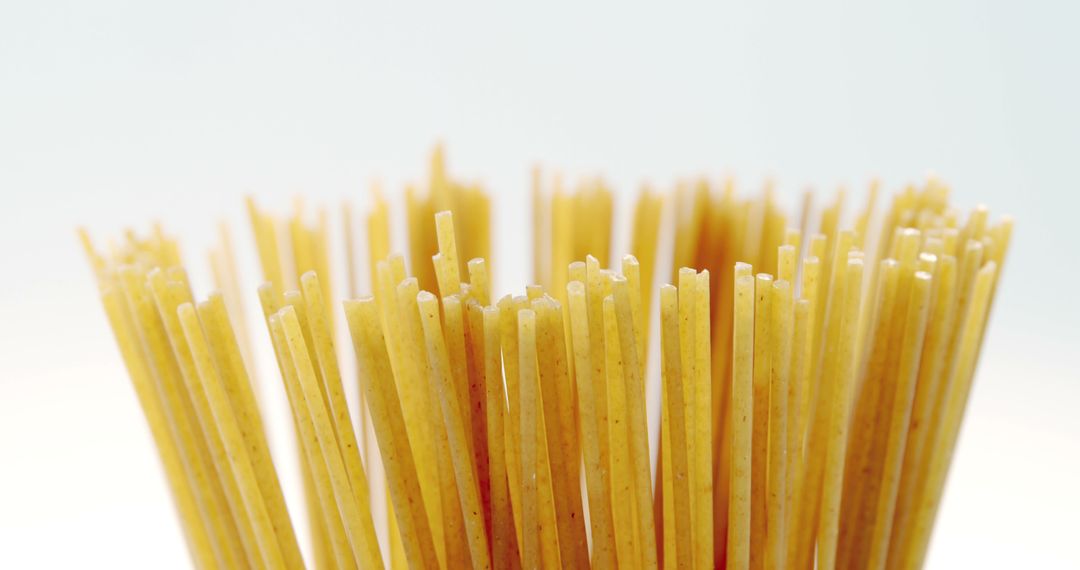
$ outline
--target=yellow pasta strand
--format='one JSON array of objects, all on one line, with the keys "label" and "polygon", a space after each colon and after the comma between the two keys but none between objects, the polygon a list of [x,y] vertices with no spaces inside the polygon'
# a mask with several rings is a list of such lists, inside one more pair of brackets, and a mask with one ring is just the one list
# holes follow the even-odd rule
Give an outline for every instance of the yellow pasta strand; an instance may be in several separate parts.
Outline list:
[{"label": "yellow pasta strand", "polygon": [[930,274],[921,271],[914,274],[904,329],[904,337],[897,378],[897,382],[888,434],[886,452],[884,457],[883,478],[878,499],[870,545],[868,568],[884,568],[887,559],[888,544],[895,507],[895,501],[898,490],[903,457],[919,365],[925,334],[932,278]]},{"label": "yellow pasta strand", "polygon": [[180,371],[195,420],[201,428],[208,452],[209,464],[217,475],[223,497],[214,501],[222,507],[227,507],[227,512],[219,513],[218,517],[234,519],[236,531],[231,531],[229,523],[221,522],[225,533],[238,532],[239,538],[230,538],[230,543],[238,539],[248,560],[257,561],[266,553],[260,551],[258,539],[236,478],[229,470],[228,453],[217,425],[179,318],[177,310],[180,304],[187,301],[187,290],[182,284],[167,282],[163,272],[156,270],[148,274],[148,282]]},{"label": "yellow pasta strand", "polygon": [[259,287],[259,297],[291,411],[300,454],[301,471],[316,567],[322,567],[355,568],[355,564],[329,481],[326,467],[296,376],[296,370],[284,334],[284,330],[276,314],[283,304],[282,300],[275,298],[273,285],[268,282]]},{"label": "yellow pasta strand", "polygon": [[747,273],[743,275],[736,275],[734,306],[735,317],[733,343],[734,365],[732,379],[732,458],[729,514],[727,567],[733,570],[746,570],[750,563],[752,504],[752,445],[754,418],[753,393],[753,378],[755,335],[755,278]]},{"label": "yellow pasta strand", "polygon": [[765,568],[780,569],[785,567],[785,541],[787,465],[788,393],[790,378],[790,361],[792,342],[793,300],[791,283],[781,280],[773,282],[770,294],[770,341],[772,345],[770,352],[769,411],[768,497],[765,563]]},{"label": "yellow pasta strand", "polygon": [[572,341],[579,401],[586,483],[587,487],[593,548],[593,565],[599,568],[614,568],[616,564],[615,553],[615,540],[612,516],[610,489],[610,473],[601,456],[600,425],[597,410],[597,388],[594,378],[602,373],[602,369],[592,362],[592,345],[589,327],[585,284],[580,281],[571,281],[567,286],[567,293],[572,331]]},{"label": "yellow pasta strand", "polygon": [[[447,562],[447,540],[445,532],[443,502],[443,492],[447,488],[453,493],[445,500],[457,502],[452,477],[443,476],[452,468],[443,464],[443,454],[439,452],[446,438],[445,429],[429,420],[438,412],[433,387],[428,380],[429,376],[422,324],[417,299],[419,288],[416,278],[408,278],[397,285],[395,293],[400,321],[397,325],[387,324],[387,330],[400,329],[403,336],[401,357],[404,363],[410,365],[403,377],[398,378],[402,409],[410,442],[415,454],[422,499],[425,505],[440,567],[446,568]],[[444,487],[442,480],[447,480],[449,484]]]},{"label": "yellow pasta strand", "polygon": [[676,568],[693,568],[694,550],[692,546],[691,518],[693,514],[690,499],[690,467],[687,455],[688,449],[687,423],[684,416],[688,406],[684,401],[685,392],[683,388],[684,375],[681,368],[681,347],[679,343],[678,292],[673,286],[665,285],[660,291],[662,332],[661,337],[664,382],[670,399],[668,409],[672,420],[667,424],[671,430],[668,450],[671,455],[672,497],[675,518],[673,532],[676,548],[673,552],[665,551],[665,563],[668,556],[677,560]]},{"label": "yellow pasta strand", "polygon": [[956,366],[952,375],[941,427],[942,438],[936,440],[929,464],[929,473],[926,485],[918,501],[910,545],[900,546],[907,556],[900,559],[900,567],[922,567],[929,541],[931,529],[941,497],[967,399],[969,395],[977,347],[986,313],[997,268],[995,262],[989,262],[979,271],[975,281],[971,302],[963,320],[963,326]]},{"label": "yellow pasta strand", "polygon": [[384,338],[378,322],[378,310],[372,298],[363,300],[346,302],[345,311],[361,370],[360,374],[387,471],[387,479],[406,557],[412,567],[435,567],[438,563],[420,488],[398,395],[393,379]]},{"label": "yellow pasta strand", "polygon": [[120,291],[112,286],[101,293],[103,303],[126,366],[156,445],[195,565],[203,570],[223,567],[199,510],[198,500],[193,486],[197,483],[189,479],[184,470],[183,457],[171,435],[165,408],[155,392],[150,366],[142,353]]},{"label": "yellow pasta strand", "polygon": [[199,382],[206,393],[206,398],[215,423],[221,431],[222,442],[228,459],[228,467],[236,481],[245,509],[253,527],[262,562],[269,568],[286,568],[286,564],[271,516],[268,511],[247,451],[245,441],[237,422],[234,409],[210,354],[208,344],[204,335],[194,307],[189,303],[183,303],[177,309],[178,317],[191,352]]},{"label": "yellow pasta strand", "polygon": [[250,452],[249,457],[254,474],[286,563],[290,567],[302,566],[303,562],[277,474],[271,458],[262,420],[240,352],[238,343],[230,325],[223,297],[219,294],[211,294],[208,300],[199,303],[197,313],[208,338],[208,347],[213,353],[215,348],[225,354],[214,354],[221,368],[220,375],[234,411],[237,423],[246,447]]},{"label": "yellow pasta strand", "polygon": [[539,421],[539,399],[536,367],[537,363],[535,350],[536,340],[535,312],[528,310],[520,310],[517,316],[518,327],[520,392],[521,411],[520,416],[522,483],[521,501],[523,538],[522,547],[523,568],[539,568],[541,559],[539,539],[540,531],[540,496],[537,486],[538,471]]},{"label": "yellow pasta strand", "polygon": [[764,556],[766,551],[768,494],[767,483],[769,411],[768,403],[770,380],[771,336],[772,276],[767,274],[757,274],[755,284],[755,298],[753,365],[753,389],[752,393],[753,409],[751,465],[751,524],[749,568],[756,570],[764,567]]},{"label": "yellow pasta strand", "polygon": [[714,462],[714,406],[713,375],[711,367],[711,341],[710,274],[707,269],[696,275],[696,294],[694,298],[695,322],[696,329],[694,337],[695,375],[692,380],[695,385],[694,393],[693,462],[689,468],[693,470],[693,515],[694,567],[706,568],[712,565],[714,558],[713,546],[714,530],[713,520],[714,494],[713,466]]},{"label": "yellow pasta strand", "polygon": [[862,261],[856,258],[848,260],[842,290],[834,299],[843,299],[836,345],[838,352],[828,396],[829,414],[830,418],[823,478],[821,505],[818,526],[818,568],[832,569],[835,565],[840,504],[843,481],[844,458],[848,432],[849,403],[854,386],[856,341],[855,334],[860,306],[862,271]]},{"label": "yellow pasta strand", "polygon": [[508,484],[505,446],[506,402],[501,370],[500,341],[500,311],[495,305],[483,308],[484,369],[487,404],[488,442],[488,453],[490,458],[491,506],[492,564],[496,570],[521,568]]},{"label": "yellow pasta strand", "polygon": [[645,412],[644,386],[640,377],[641,369],[637,359],[637,344],[632,313],[630,288],[626,279],[617,275],[612,281],[612,287],[618,324],[618,339],[623,362],[628,426],[630,441],[630,457],[634,479],[636,503],[639,515],[637,520],[641,528],[638,537],[643,554],[642,564],[644,568],[657,568],[656,537],[652,518],[646,514],[652,511],[652,485],[650,473],[650,457]]},{"label": "yellow pasta strand", "polygon": [[278,314],[288,348],[296,370],[295,380],[299,383],[298,393],[302,394],[326,467],[329,481],[356,564],[360,567],[383,567],[382,556],[379,550],[370,509],[370,501],[365,493],[355,493],[337,441],[331,417],[319,388],[314,370],[294,308],[288,305]]},{"label": "yellow pasta strand", "polygon": [[322,372],[321,378],[327,406],[345,467],[358,505],[371,499],[366,473],[362,463],[355,433],[345,398],[344,391],[333,342],[331,325],[325,318],[327,313],[320,285],[320,281],[314,272],[308,272],[301,276],[301,282],[313,347],[319,368]]},{"label": "yellow pasta strand", "polygon": [[[637,535],[634,511],[638,502],[632,499],[636,496],[634,475],[629,452],[629,436],[627,422],[627,399],[625,385],[622,379],[622,360],[614,298],[606,294],[603,298],[603,338],[605,350],[609,409],[608,418],[609,447],[611,456],[613,515],[616,544],[616,553],[619,566],[635,567],[641,563],[635,551],[635,544],[640,544]],[[651,513],[651,506],[647,512]]]},{"label": "yellow pasta strand", "polygon": [[447,433],[461,508],[464,518],[469,550],[473,568],[491,568],[487,538],[484,527],[475,472],[470,459],[469,440],[467,436],[465,418],[454,388],[449,356],[440,321],[438,301],[432,294],[422,291],[417,297],[427,348],[432,378],[436,383]]},{"label": "yellow pasta strand", "polygon": [[542,297],[531,303],[537,322],[536,345],[538,356],[540,390],[550,469],[552,474],[552,489],[556,512],[556,523],[559,531],[560,557],[566,564],[580,568],[589,567],[589,560],[578,474],[575,436],[577,431],[572,414],[572,394],[567,366],[561,310],[557,302],[549,297]]}]

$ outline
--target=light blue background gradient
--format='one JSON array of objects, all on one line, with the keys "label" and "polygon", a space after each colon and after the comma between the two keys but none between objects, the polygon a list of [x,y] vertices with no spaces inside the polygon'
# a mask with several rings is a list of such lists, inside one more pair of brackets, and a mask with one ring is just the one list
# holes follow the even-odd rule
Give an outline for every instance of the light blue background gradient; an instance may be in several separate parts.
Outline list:
[{"label": "light blue background gradient", "polygon": [[[1076,538],[1080,508],[1080,416],[1077,240],[1080,181],[1080,10],[1069,2],[763,3],[739,3],[708,8],[555,2],[532,8],[450,3],[363,7],[357,2],[10,2],[0,3],[0,316],[0,567],[187,567],[187,559],[151,444],[75,239],[74,226],[85,223],[100,240],[157,218],[179,237],[201,292],[209,286],[205,257],[218,217],[230,219],[248,290],[256,285],[256,269],[241,197],[255,191],[264,205],[282,212],[298,192],[315,205],[350,198],[361,207],[368,182],[378,176],[390,190],[424,174],[430,144],[444,139],[454,173],[481,179],[497,195],[496,290],[521,287],[527,276],[528,169],[538,159],[573,176],[602,173],[628,198],[644,179],[666,188],[679,175],[734,173],[747,192],[771,175],[791,208],[806,183],[830,196],[841,183],[860,205],[868,179],[878,175],[890,191],[933,170],[954,186],[954,201],[966,210],[981,202],[1017,218],[1016,229],[928,567],[1080,567]],[[273,434],[280,464],[292,461],[290,436],[283,415]],[[284,414],[277,377],[265,373],[267,405]],[[254,328],[264,373],[273,370],[262,328]],[[286,484],[295,484],[295,473],[285,464]]]}]

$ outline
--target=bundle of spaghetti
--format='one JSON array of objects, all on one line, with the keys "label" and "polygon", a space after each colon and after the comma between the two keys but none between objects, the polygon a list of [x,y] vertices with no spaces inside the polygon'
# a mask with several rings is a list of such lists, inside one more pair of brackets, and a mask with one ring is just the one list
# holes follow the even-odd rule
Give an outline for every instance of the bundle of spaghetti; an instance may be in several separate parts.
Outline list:
[{"label": "bundle of spaghetti", "polygon": [[[876,183],[850,229],[843,229],[844,191],[814,216],[812,193],[805,194],[797,218],[785,215],[769,185],[759,195],[740,196],[732,181],[680,183],[667,195],[643,189],[633,210],[629,253],[612,263],[613,193],[594,180],[567,194],[556,177],[548,195],[537,170],[533,195],[535,281],[515,294],[494,297],[489,265],[491,201],[478,187],[452,181],[437,149],[426,196],[406,193],[409,260],[391,251],[389,204],[377,188],[366,221],[371,296],[360,296],[351,207],[343,207],[349,293],[339,306],[329,285],[327,213],[309,227],[298,204],[287,225],[248,202],[264,283],[258,288],[265,333],[241,336],[238,276],[226,233],[212,257],[217,290],[197,304],[175,241],[158,227],[144,240],[131,231],[102,254],[81,234],[112,327],[161,458],[194,563],[199,568],[301,568],[305,564],[270,453],[242,337],[271,344],[298,442],[313,566],[320,568],[815,568],[919,568],[924,561],[1012,229],[1009,217],[992,226],[984,206],[963,220],[948,204],[948,188],[937,179],[903,189],[879,215]],[[336,313],[347,325],[361,398],[351,409],[333,325]],[[649,367],[649,313],[657,305],[660,361]],[[649,434],[649,382],[659,382],[659,434]],[[672,270],[656,272],[664,223],[670,228]],[[372,468],[385,470],[385,488],[369,487]],[[375,516],[374,501],[388,501],[388,519]],[[672,283],[654,289],[654,277],[668,274]],[[370,427],[377,448],[363,449]]]},{"label": "bundle of spaghetti", "polygon": [[145,241],[129,232],[122,243],[113,245],[108,256],[96,253],[84,231],[82,239],[96,272],[105,309],[161,457],[194,562],[201,568],[263,567],[268,568],[295,568],[304,565],[268,447],[260,413],[222,295],[215,292],[196,305],[186,273],[180,265],[176,241],[157,231]]}]

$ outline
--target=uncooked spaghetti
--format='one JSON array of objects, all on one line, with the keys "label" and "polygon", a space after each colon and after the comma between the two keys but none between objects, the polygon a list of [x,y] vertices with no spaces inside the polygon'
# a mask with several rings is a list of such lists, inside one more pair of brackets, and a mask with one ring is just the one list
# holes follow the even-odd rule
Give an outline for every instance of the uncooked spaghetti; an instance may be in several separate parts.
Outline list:
[{"label": "uncooked spaghetti", "polygon": [[[194,566],[201,568],[658,568],[920,568],[924,562],[1013,226],[1008,217],[993,225],[984,206],[964,218],[948,204],[948,188],[936,178],[900,191],[877,213],[878,184],[846,230],[843,192],[816,215],[810,193],[794,216],[786,214],[770,189],[744,198],[731,181],[683,183],[667,194],[643,189],[633,210],[626,256],[614,256],[614,193],[599,179],[569,190],[535,172],[532,199],[533,283],[500,299],[493,296],[491,199],[478,187],[451,178],[437,149],[427,187],[406,190],[407,257],[393,252],[389,204],[378,190],[364,225],[372,296],[361,298],[352,209],[343,207],[347,300],[331,291],[329,211],[310,224],[299,200],[291,217],[277,218],[250,199],[247,204],[263,285],[244,291],[227,227],[210,256],[216,289],[198,302],[181,261],[177,241],[157,227],[145,238],[130,232],[103,253],[81,232],[107,315],[161,459]],[[260,388],[283,390],[289,403],[300,457],[272,457],[254,385],[253,344],[273,346],[277,370],[260,367]],[[291,516],[274,464],[299,461],[307,521]],[[263,309],[262,327],[248,326],[240,299],[257,294]],[[376,453],[387,483],[370,487],[368,470]],[[356,358],[356,378],[343,376],[338,358]],[[349,343],[335,338],[334,322],[347,323]],[[360,401],[346,399],[348,382],[359,382]],[[659,434],[650,439],[648,415],[657,411]],[[385,552],[377,539],[378,528],[391,536]],[[389,518],[377,516],[376,502],[387,502]],[[650,366],[650,348],[659,344],[659,361]],[[378,447],[366,449],[369,425]]]}]

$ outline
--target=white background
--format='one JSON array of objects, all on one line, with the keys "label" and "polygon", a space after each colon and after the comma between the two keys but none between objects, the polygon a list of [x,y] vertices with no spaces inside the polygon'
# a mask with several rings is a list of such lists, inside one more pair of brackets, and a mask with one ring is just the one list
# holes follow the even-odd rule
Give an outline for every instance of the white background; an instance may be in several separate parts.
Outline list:
[{"label": "white background", "polygon": [[[257,276],[241,196],[254,191],[264,206],[283,212],[296,194],[333,206],[345,197],[363,205],[364,188],[377,176],[391,189],[422,176],[431,143],[445,140],[454,172],[484,181],[497,199],[496,288],[502,292],[525,283],[528,169],[537,159],[575,175],[602,173],[627,196],[645,179],[666,186],[679,175],[735,173],[746,191],[771,175],[789,206],[807,183],[830,195],[842,183],[858,198],[871,176],[880,176],[891,190],[932,170],[954,185],[954,200],[966,210],[980,202],[1017,217],[1016,232],[929,560],[930,568],[1079,568],[1080,446],[1076,224],[1080,139],[1080,12],[1071,3],[921,2],[892,7],[831,3],[817,6],[750,3],[709,9],[548,3],[542,8],[445,4],[362,8],[358,2],[75,2],[8,0],[0,4],[0,508],[0,566],[8,568],[183,568],[188,564],[158,463],[75,239],[74,226],[86,224],[100,240],[160,218],[179,237],[201,293],[208,287],[205,254],[219,216],[231,221],[246,287],[253,288]],[[270,408],[282,413],[277,378],[266,373],[263,394]],[[275,416],[275,452],[290,454],[285,420]],[[263,372],[273,369],[263,335],[257,335]]]}]

